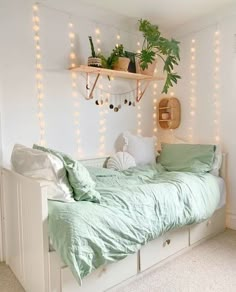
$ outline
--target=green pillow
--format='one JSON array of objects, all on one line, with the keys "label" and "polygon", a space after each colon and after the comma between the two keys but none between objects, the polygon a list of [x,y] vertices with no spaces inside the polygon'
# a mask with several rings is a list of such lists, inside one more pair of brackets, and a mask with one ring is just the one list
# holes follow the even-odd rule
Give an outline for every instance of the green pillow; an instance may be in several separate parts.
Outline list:
[{"label": "green pillow", "polygon": [[202,173],[209,172],[212,168],[216,146],[214,145],[186,144],[167,144],[163,143],[159,161],[164,168],[169,171],[178,171],[198,173]]},{"label": "green pillow", "polygon": [[33,147],[35,149],[50,153],[56,156],[61,159],[67,172],[69,182],[73,190],[74,195],[74,199],[78,201],[89,201],[93,202],[100,203],[101,197],[99,192],[95,190],[95,183],[92,179],[87,169],[78,161],[73,159],[69,156],[63,153],[44,147],[37,145],[34,144]]}]

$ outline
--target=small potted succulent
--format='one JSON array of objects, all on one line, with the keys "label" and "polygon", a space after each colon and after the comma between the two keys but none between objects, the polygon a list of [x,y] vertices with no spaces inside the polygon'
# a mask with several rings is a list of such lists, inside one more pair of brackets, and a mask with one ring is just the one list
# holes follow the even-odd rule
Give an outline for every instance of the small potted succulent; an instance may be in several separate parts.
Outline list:
[{"label": "small potted succulent", "polygon": [[96,54],[95,51],[92,38],[91,36],[88,37],[89,39],[91,51],[91,55],[92,56],[88,57],[88,66],[97,67],[102,67],[102,59],[99,54]]},{"label": "small potted succulent", "polygon": [[[138,73],[149,75],[153,75],[154,70],[156,66],[157,58],[158,57],[162,60],[164,64],[163,68],[163,72],[166,73],[166,78],[162,93],[167,93],[169,88],[173,86],[173,82],[177,84],[177,80],[181,78],[177,73],[173,72],[174,66],[178,65],[180,60],[179,51],[179,42],[173,39],[167,39],[162,36],[160,31],[157,25],[153,25],[147,20],[139,19],[139,31],[143,33],[144,40],[141,52],[137,55],[137,59],[136,68]],[[152,65],[152,68],[148,67]]]}]

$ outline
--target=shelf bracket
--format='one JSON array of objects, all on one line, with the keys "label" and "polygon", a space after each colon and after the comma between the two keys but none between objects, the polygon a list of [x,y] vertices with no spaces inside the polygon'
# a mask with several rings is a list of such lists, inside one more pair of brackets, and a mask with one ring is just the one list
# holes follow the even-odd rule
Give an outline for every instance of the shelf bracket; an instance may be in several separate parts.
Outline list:
[{"label": "shelf bracket", "polygon": [[89,77],[89,73],[87,73],[86,84],[86,89],[88,94],[87,95],[86,99],[88,100],[93,98],[93,93],[97,83],[100,76],[100,73],[98,73],[96,77],[93,85],[91,91],[90,90]]},{"label": "shelf bracket", "polygon": [[147,80],[145,86],[143,90],[141,92],[140,85],[140,80],[137,80],[137,92],[136,101],[139,102],[145,93],[151,81],[151,79],[149,80]]}]

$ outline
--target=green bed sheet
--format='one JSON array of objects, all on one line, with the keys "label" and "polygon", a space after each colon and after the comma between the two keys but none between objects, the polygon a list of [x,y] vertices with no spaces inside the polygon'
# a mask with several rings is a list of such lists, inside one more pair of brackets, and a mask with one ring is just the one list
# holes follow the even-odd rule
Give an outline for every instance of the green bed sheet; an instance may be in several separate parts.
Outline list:
[{"label": "green bed sheet", "polygon": [[91,174],[96,183],[96,189],[101,193],[101,204],[84,201],[69,203],[49,201],[49,235],[54,248],[60,255],[62,259],[70,268],[76,279],[80,283],[81,279],[102,265],[120,260],[133,253],[137,252],[144,244],[171,229],[189,224],[197,223],[210,217],[217,207],[220,197],[220,192],[215,178],[210,174],[197,174],[178,172],[166,172],[158,164],[130,169],[122,172],[91,170]]}]

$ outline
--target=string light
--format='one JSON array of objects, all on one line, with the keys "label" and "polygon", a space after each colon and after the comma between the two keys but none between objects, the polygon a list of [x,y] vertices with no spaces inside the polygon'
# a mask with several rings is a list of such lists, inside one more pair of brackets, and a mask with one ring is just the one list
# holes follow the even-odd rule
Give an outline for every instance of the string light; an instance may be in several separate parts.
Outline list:
[{"label": "string light", "polygon": [[95,29],[96,40],[97,46],[97,52],[100,53],[101,51],[101,46],[100,48],[101,42],[101,32],[99,28],[97,26]]},{"label": "string light", "polygon": [[[78,75],[76,71],[71,71],[71,79],[72,93],[72,97],[74,101],[73,103],[74,107],[74,124],[76,129],[75,132],[76,141],[77,155],[79,159],[83,156],[83,152],[81,147],[81,143],[80,134],[81,136],[80,127],[80,104],[78,98],[79,94],[78,93],[78,85],[77,83],[78,79]],[[75,68],[77,63],[77,58],[75,50],[75,40],[74,25],[71,21],[68,23],[69,31],[69,35],[68,33],[70,45],[70,55],[69,53],[70,61],[70,68]]]},{"label": "string light", "polygon": [[157,125],[157,86],[158,86],[156,82],[153,85],[153,135],[156,136],[157,136],[157,130],[158,132]]},{"label": "string light", "polygon": [[135,51],[139,54],[141,51],[141,44],[139,40],[137,40],[137,51]]},{"label": "string light", "polygon": [[37,104],[38,110],[37,115],[39,126],[39,144],[42,145],[46,145],[45,132],[45,123],[43,111],[44,104],[43,103],[44,96],[43,77],[42,65],[41,60],[42,58],[41,53],[40,38],[39,34],[40,30],[40,23],[39,8],[37,4],[34,4],[32,8],[33,10],[33,27],[35,46],[35,58],[36,62],[35,67],[36,72],[35,75],[36,84],[37,100]]},{"label": "string light", "polygon": [[[136,109],[137,107],[137,133],[138,135],[142,135],[142,115],[141,100],[138,103]],[[137,91],[138,97],[141,93],[140,85],[141,86],[140,81],[138,81],[138,82]]]},{"label": "string light", "polygon": [[219,75],[220,68],[220,31],[216,30],[214,34],[214,80],[213,95],[214,115],[213,121],[214,133],[214,138],[216,144],[220,143],[220,121],[221,117],[220,106],[220,73]]},{"label": "string light", "polygon": [[191,47],[190,51],[191,55],[190,68],[190,95],[189,100],[190,114],[190,118],[188,132],[188,138],[189,142],[193,142],[193,126],[195,118],[196,104],[196,41],[197,40],[193,39],[191,41]]},{"label": "string light", "polygon": [[[103,103],[100,102],[99,121],[99,131],[100,135],[99,140],[99,146],[98,155],[102,157],[104,157],[106,152],[106,129],[107,131],[106,124],[106,116],[108,112],[108,110],[104,107],[108,104],[109,100],[108,101],[109,97],[107,93],[106,98],[107,100]],[[99,90],[99,97],[100,101],[103,100],[105,99],[101,90]],[[103,87],[102,84],[98,87]]]}]

